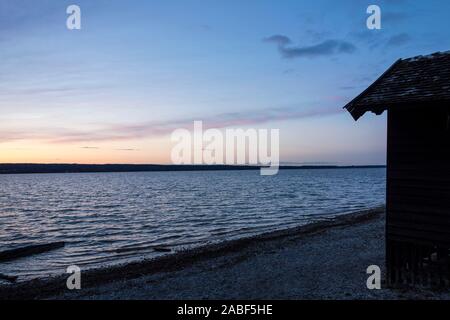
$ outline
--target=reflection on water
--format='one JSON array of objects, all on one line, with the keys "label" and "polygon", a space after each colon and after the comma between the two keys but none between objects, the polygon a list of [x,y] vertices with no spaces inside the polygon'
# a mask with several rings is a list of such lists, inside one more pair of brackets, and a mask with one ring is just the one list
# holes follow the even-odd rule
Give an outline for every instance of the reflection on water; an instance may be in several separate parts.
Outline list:
[{"label": "reflection on water", "polygon": [[285,170],[274,176],[260,176],[258,171],[162,172],[60,174],[34,175],[0,175],[0,251],[30,244],[58,241],[66,241],[66,247],[54,251],[0,264],[0,273],[20,275],[22,279],[64,272],[67,266],[75,264],[81,267],[92,267],[158,255],[152,248],[156,246],[166,246],[180,248],[251,235],[276,229],[296,226],[350,211],[373,207],[384,203],[385,169],[361,169]]}]

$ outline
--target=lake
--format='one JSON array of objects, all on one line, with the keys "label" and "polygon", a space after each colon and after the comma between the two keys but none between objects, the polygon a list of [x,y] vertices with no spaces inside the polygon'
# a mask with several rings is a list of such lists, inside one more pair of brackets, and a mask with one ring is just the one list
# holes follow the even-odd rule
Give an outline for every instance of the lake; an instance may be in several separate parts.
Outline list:
[{"label": "lake", "polygon": [[352,211],[375,207],[385,203],[385,168],[356,168],[352,169],[317,169],[283,170],[274,176],[260,176],[258,170],[240,171],[143,172],[125,173],[87,173],[51,174],[0,175],[0,251],[32,244],[59,241],[66,241],[66,247],[52,251],[0,264],[0,273],[19,276],[21,280],[63,273],[69,265],[78,265],[83,269],[131,261],[138,259],[160,255],[154,248],[160,246],[168,247],[174,250],[248,236],[269,231],[302,225]]}]

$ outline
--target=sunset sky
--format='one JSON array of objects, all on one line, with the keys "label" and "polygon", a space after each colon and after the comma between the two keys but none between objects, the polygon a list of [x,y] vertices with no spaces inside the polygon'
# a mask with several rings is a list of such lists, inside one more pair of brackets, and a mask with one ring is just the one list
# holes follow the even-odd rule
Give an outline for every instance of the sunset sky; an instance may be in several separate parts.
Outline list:
[{"label": "sunset sky", "polygon": [[[363,90],[398,58],[450,50],[450,1],[417,1],[397,0],[383,1],[219,0],[215,1],[179,0],[120,1],[116,0],[0,0],[0,162],[79,163],[170,163],[170,133],[177,128],[192,128],[193,120],[201,120],[209,127],[279,128],[281,140],[281,161],[302,164],[385,164],[386,117],[368,114],[356,122],[341,108]],[[82,13],[82,29],[69,31],[66,27],[66,7],[71,4],[80,5]],[[382,30],[368,30],[366,26],[367,6],[378,3],[382,11]]]}]

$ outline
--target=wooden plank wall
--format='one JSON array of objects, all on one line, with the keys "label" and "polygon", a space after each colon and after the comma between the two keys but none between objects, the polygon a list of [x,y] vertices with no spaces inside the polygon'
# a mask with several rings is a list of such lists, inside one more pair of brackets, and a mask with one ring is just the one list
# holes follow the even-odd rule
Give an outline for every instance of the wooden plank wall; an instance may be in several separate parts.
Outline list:
[{"label": "wooden plank wall", "polygon": [[[393,108],[388,111],[388,144],[387,193],[387,220],[386,224],[387,242],[387,257],[388,271],[393,279],[399,280],[399,268],[414,273],[412,269],[418,269],[423,260],[431,262],[438,252],[440,257],[448,260],[448,250],[450,246],[450,108],[444,105],[428,107],[424,106],[411,106],[407,109]],[[450,278],[450,271],[441,271],[446,273]]]}]

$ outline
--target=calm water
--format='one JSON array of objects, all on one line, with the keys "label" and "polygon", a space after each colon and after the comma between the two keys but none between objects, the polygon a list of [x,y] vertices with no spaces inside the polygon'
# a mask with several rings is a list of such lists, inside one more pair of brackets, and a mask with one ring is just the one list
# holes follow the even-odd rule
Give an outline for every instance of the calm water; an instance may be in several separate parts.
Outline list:
[{"label": "calm water", "polygon": [[22,279],[64,272],[67,266],[74,264],[84,268],[116,263],[158,255],[152,248],[156,246],[167,246],[176,249],[251,235],[271,230],[301,225],[351,211],[383,205],[385,193],[385,169],[324,169],[320,170],[285,170],[274,176],[260,176],[258,171],[170,172],[22,175],[0,175],[0,251],[31,244],[58,241],[65,241],[67,247],[50,252],[0,264],[0,273],[20,275]]}]

